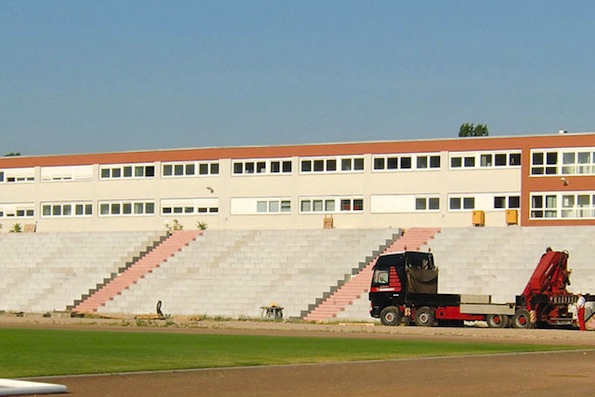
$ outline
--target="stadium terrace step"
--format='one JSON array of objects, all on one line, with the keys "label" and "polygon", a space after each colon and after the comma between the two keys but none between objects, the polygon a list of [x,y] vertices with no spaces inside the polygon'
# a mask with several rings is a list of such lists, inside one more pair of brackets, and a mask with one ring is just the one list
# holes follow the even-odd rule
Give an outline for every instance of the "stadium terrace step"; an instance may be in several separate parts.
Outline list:
[{"label": "stadium terrace step", "polygon": [[[306,315],[303,319],[307,321],[325,321],[336,317],[338,313],[342,311],[355,300],[359,298],[368,291],[372,274],[372,270],[377,258],[377,257],[372,260],[357,274],[318,305]],[[407,230],[401,237],[393,242],[384,252],[395,252],[407,250],[418,250],[437,234],[441,230],[438,228],[413,228]]]},{"label": "stadium terrace step", "polygon": [[167,266],[162,266],[100,308],[98,313],[143,313],[152,312],[156,301],[162,301],[164,311],[171,314],[188,315],[196,314],[235,317],[261,317],[261,306],[275,302],[284,307],[284,317],[297,319],[309,302],[313,302],[332,286],[345,281],[346,276],[358,271],[371,259],[365,259],[373,249],[384,248],[402,233],[400,229],[318,229],[313,230],[245,230],[241,231],[225,230],[207,230],[201,238],[193,242],[181,252],[167,261]]},{"label": "stadium terrace step", "polygon": [[132,285],[159,266],[170,257],[174,255],[203,233],[200,231],[176,231],[145,256],[140,259],[131,266],[78,305],[73,308],[72,312],[83,313],[91,313],[96,312],[98,308]]}]

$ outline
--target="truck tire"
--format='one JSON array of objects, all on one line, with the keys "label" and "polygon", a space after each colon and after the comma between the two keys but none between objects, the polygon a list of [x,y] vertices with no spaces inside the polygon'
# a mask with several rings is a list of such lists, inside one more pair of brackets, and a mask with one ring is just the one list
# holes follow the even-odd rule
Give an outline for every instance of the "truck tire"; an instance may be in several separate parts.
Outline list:
[{"label": "truck tire", "polygon": [[389,326],[398,326],[401,320],[401,315],[397,307],[393,306],[388,306],[381,311],[380,316],[381,324]]},{"label": "truck tire", "polygon": [[486,320],[488,327],[493,328],[505,328],[509,325],[509,320],[508,316],[499,314],[491,314],[486,316]]},{"label": "truck tire", "polygon": [[534,328],[535,324],[531,322],[530,312],[525,309],[518,309],[515,314],[512,320],[512,324],[514,328],[525,329]]},{"label": "truck tire", "polygon": [[424,306],[415,310],[414,321],[417,326],[422,326],[429,327],[433,325],[435,318],[434,311],[430,307]]}]

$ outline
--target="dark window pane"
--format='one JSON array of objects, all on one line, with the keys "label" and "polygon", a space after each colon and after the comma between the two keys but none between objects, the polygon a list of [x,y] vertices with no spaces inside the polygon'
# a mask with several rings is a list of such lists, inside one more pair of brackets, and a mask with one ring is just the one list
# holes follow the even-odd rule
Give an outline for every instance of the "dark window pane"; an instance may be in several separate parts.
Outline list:
[{"label": "dark window pane", "polygon": [[326,161],[326,170],[330,172],[332,171],[333,172],[337,170],[337,161],[334,159],[330,159]]},{"label": "dark window pane", "polygon": [[398,169],[398,158],[396,157],[392,157],[387,159],[387,169]]},{"label": "dark window pane", "polygon": [[441,165],[440,156],[431,156],[430,159],[430,168],[440,168]]},{"label": "dark window pane", "polygon": [[377,170],[383,170],[385,167],[385,159],[383,158],[375,158],[373,164],[374,169]]},{"label": "dark window pane", "polygon": [[411,169],[412,167],[412,161],[411,157],[402,157],[400,160],[400,168],[403,169]]}]

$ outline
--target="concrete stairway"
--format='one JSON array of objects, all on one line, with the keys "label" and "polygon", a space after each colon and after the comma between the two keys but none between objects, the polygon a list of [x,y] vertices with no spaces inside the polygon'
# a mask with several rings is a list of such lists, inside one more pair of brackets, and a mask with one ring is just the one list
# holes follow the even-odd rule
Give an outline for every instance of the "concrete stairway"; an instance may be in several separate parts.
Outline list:
[{"label": "concrete stairway", "polygon": [[[342,311],[363,295],[368,292],[373,271],[373,267],[377,259],[377,257],[371,261],[357,274],[350,280],[338,289],[307,314],[303,319],[307,321],[326,321],[336,318],[337,314]],[[383,252],[395,252],[407,250],[418,250],[437,234],[441,230],[437,228],[413,228],[407,230],[404,234]]]},{"label": "concrete stairway", "polygon": [[201,234],[201,231],[191,230],[193,231],[178,231],[174,232],[164,241],[145,256],[140,259],[85,300],[74,307],[72,311],[80,313],[91,313],[95,312],[108,301],[118,295],[159,266],[169,258],[189,244]]}]

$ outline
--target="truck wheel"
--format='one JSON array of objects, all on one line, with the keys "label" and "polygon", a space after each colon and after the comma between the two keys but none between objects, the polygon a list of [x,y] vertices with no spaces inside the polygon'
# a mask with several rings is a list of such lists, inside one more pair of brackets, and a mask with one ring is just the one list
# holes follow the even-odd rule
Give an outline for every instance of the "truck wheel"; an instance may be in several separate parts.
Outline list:
[{"label": "truck wheel", "polygon": [[399,310],[394,306],[388,306],[381,311],[380,315],[380,319],[383,325],[392,326],[398,326],[401,320],[401,316]]},{"label": "truck wheel", "polygon": [[425,306],[419,308],[415,310],[414,321],[417,326],[427,326],[425,327],[433,326],[434,320],[435,318],[433,310],[429,307]]},{"label": "truck wheel", "polygon": [[532,328],[536,325],[530,321],[530,314],[528,310],[524,309],[521,309],[517,310],[512,320],[512,324],[514,328],[527,329]]},{"label": "truck wheel", "polygon": [[504,328],[508,326],[508,318],[506,315],[496,314],[489,314],[491,315],[487,315],[486,320],[488,327],[493,328]]}]

